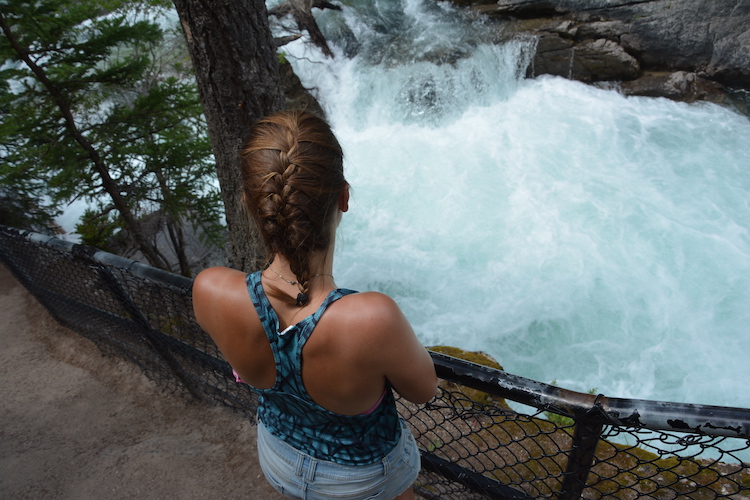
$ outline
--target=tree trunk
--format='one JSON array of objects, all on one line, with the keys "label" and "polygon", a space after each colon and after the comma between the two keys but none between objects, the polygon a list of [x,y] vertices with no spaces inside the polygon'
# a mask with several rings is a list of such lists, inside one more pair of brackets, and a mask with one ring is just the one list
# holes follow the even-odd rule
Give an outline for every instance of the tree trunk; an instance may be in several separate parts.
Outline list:
[{"label": "tree trunk", "polygon": [[258,269],[263,264],[264,250],[257,231],[245,211],[242,201],[239,149],[251,123],[266,115],[283,109],[285,103],[279,72],[279,65],[274,42],[269,27],[264,0],[173,0],[186,38],[194,69],[216,161],[216,166],[226,213],[233,267],[246,272]]}]

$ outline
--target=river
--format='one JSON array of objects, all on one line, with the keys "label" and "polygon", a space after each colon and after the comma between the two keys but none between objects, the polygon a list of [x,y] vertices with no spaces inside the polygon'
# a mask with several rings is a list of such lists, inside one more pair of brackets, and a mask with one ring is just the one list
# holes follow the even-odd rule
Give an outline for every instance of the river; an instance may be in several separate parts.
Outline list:
[{"label": "river", "polygon": [[305,85],[315,91],[344,147],[353,200],[338,233],[335,273],[339,285],[362,290],[379,290],[396,298],[425,345],[447,344],[491,354],[511,373],[583,392],[593,390],[611,396],[750,407],[748,350],[750,322],[750,119],[731,110],[707,103],[684,104],[662,99],[632,97],[556,77],[523,78],[534,50],[534,40],[495,43],[493,31],[480,20],[468,18],[448,4],[421,0],[345,1],[343,11],[315,12],[336,56],[331,60],[300,40],[282,48]]}]

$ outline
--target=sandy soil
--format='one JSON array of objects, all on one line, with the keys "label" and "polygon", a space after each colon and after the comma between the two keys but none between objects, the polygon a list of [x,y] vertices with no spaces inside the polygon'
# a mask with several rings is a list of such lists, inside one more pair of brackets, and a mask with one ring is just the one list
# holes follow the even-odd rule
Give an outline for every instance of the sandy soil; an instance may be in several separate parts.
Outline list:
[{"label": "sandy soil", "polygon": [[77,334],[59,326],[39,303],[0,265],[0,498],[7,499],[216,499],[248,498],[258,500],[282,499],[263,478],[257,462],[255,447],[256,430],[254,425],[226,408],[210,407],[162,391],[135,367],[118,359],[103,357],[94,344]]}]

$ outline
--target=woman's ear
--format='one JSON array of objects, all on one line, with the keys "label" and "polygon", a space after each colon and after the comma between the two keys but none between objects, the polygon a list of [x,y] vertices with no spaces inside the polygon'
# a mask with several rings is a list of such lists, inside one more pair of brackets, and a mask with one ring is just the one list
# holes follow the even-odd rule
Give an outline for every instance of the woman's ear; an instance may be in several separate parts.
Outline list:
[{"label": "woman's ear", "polygon": [[349,185],[350,184],[346,183],[340,194],[339,199],[339,210],[342,212],[347,212],[349,208],[348,204],[350,195],[349,190]]}]

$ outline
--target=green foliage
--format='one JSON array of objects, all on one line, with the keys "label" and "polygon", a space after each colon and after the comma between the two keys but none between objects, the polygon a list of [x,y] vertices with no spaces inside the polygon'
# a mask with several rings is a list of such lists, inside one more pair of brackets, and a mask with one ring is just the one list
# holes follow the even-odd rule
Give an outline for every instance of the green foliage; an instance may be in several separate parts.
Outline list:
[{"label": "green foliage", "polygon": [[31,196],[22,193],[12,192],[0,187],[0,225],[16,227],[28,228],[35,231],[44,231],[55,227],[53,218],[44,207],[40,207]]},{"label": "green foliage", "polygon": [[91,210],[86,210],[81,218],[81,220],[76,226],[76,231],[81,237],[81,242],[87,245],[107,250],[107,244],[114,234],[116,230],[121,227],[121,220],[119,220],[110,213],[102,213]]},{"label": "green foliage", "polygon": [[172,4],[163,0],[5,0],[0,8],[4,36],[0,38],[0,185],[23,201],[22,205],[38,207],[26,215],[36,226],[48,224],[63,204],[82,197],[91,207],[78,227],[85,242],[98,245],[122,227],[132,233],[140,230],[131,223],[159,211],[178,225],[189,221],[202,228],[201,234],[214,242],[219,242],[221,201],[215,179],[213,159],[198,94],[191,74],[185,74],[188,58],[179,32],[165,32],[155,20]]},{"label": "green foliage", "polygon": [[571,427],[575,423],[573,419],[569,417],[552,412],[546,411],[545,413],[546,419],[555,424],[559,427]]}]

